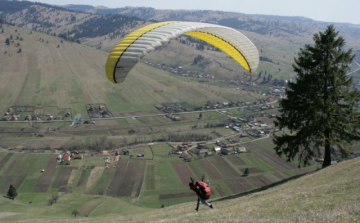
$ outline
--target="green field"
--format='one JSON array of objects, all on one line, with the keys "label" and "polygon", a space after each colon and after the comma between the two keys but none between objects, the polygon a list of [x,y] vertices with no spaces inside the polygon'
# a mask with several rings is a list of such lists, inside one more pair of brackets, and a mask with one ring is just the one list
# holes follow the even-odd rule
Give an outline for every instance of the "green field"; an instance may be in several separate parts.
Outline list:
[{"label": "green field", "polygon": [[[118,163],[115,158],[115,151],[109,151],[109,155],[86,156],[81,160],[72,160],[70,165],[63,165],[56,160],[54,154],[27,153],[16,153],[0,152],[0,192],[5,195],[9,184],[15,184],[19,194],[15,201],[19,205],[14,211],[22,214],[20,218],[13,216],[7,219],[21,219],[25,215],[31,218],[35,216],[25,210],[30,204],[35,211],[37,217],[42,218],[56,212],[56,216],[68,215],[75,209],[79,210],[82,216],[103,216],[115,213],[117,207],[128,206],[129,212],[119,212],[125,215],[134,213],[138,210],[150,210],[164,205],[169,206],[194,200],[194,196],[185,184],[189,177],[198,177],[203,173],[209,181],[213,191],[212,199],[232,195],[236,193],[250,191],[298,174],[296,164],[287,164],[282,160],[287,169],[274,164],[269,160],[265,159],[259,151],[268,150],[272,160],[277,157],[271,149],[270,140],[266,139],[243,144],[249,149],[249,153],[225,156],[216,155],[205,158],[192,154],[193,162],[183,162],[178,155],[168,155],[172,148],[169,144],[154,143],[146,146],[136,146],[130,149],[130,153],[134,155],[131,159],[128,155],[119,155],[125,167],[117,167]],[[114,185],[128,185],[126,182],[130,183],[124,190],[139,191],[138,195],[109,197],[107,195]],[[58,194],[59,198],[58,202],[49,206],[48,201],[53,194]],[[0,209],[7,210],[12,206],[4,199],[0,204]],[[239,179],[245,186],[242,190],[234,187]],[[142,163],[146,166],[142,169],[132,169],[131,165],[137,165]],[[242,176],[245,167],[250,169],[250,174],[246,177]],[[111,161],[109,167],[105,167],[104,157],[108,157]],[[35,192],[39,186],[46,184],[42,193]],[[139,157],[135,155],[144,151],[145,157]],[[304,170],[305,172],[314,170],[315,166]],[[117,178],[122,179],[117,183],[112,181]],[[44,174],[49,174],[49,178],[44,179]],[[217,173],[213,177],[209,170]],[[40,169],[45,169],[45,173],[41,173]],[[138,180],[134,181],[134,172]],[[47,207],[45,211],[41,211],[42,207]]]}]

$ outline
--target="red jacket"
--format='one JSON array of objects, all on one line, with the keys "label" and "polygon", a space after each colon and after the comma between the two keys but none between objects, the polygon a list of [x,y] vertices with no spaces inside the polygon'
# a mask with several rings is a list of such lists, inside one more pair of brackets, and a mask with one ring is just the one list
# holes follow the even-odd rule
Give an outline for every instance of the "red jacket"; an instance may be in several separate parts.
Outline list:
[{"label": "red jacket", "polygon": [[211,191],[207,184],[201,181],[199,182],[195,182],[197,183],[189,188],[194,191],[195,191],[197,195],[203,199],[205,199],[205,200],[209,198],[211,194]]}]

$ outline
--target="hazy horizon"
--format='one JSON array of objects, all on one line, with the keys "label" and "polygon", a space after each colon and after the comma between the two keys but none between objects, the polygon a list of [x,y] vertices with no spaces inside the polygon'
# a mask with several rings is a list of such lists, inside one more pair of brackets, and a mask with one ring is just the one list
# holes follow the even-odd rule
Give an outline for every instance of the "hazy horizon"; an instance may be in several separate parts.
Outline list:
[{"label": "hazy horizon", "polygon": [[59,4],[59,0],[41,0],[38,2],[54,5],[66,5],[70,4],[77,5],[81,5],[104,6],[110,8],[120,8],[128,6],[133,7],[151,7],[157,9],[168,9],[177,10],[181,9],[188,10],[213,10],[251,14],[256,14],[280,16],[295,16],[304,17],[319,21],[328,22],[345,23],[360,24],[360,17],[356,16],[360,7],[360,1],[356,0],[345,0],[341,1],[337,0],[302,0],[304,1],[296,0],[289,1],[287,0],[275,0],[271,1],[261,0],[246,1],[242,0],[225,0],[221,1],[215,0],[202,0],[194,1],[186,0],[173,2],[158,0],[149,0],[145,1],[141,0],[123,1],[113,1],[105,0],[100,2],[93,0],[64,0]]}]

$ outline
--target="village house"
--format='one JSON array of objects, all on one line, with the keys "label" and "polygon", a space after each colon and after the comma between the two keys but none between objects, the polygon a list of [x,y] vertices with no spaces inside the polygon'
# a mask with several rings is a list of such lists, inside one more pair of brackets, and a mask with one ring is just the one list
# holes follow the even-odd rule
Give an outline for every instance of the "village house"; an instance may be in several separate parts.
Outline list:
[{"label": "village house", "polygon": [[201,142],[197,143],[197,149],[201,149],[206,147],[206,142],[204,141],[205,142]]},{"label": "village house", "polygon": [[10,121],[17,121],[18,120],[18,116],[16,114],[13,114],[12,116],[11,114]]},{"label": "village house", "polygon": [[197,149],[193,152],[198,155],[204,154],[208,152],[208,149]]},{"label": "village house", "polygon": [[179,151],[184,151],[188,149],[189,148],[185,145],[178,145],[177,148]]},{"label": "village house", "polygon": [[177,148],[176,148],[172,149],[172,150],[169,154],[169,155],[172,154],[180,154],[184,153]]},{"label": "village house", "polygon": [[233,137],[229,140],[233,143],[237,143],[241,140],[237,137]]},{"label": "village house", "polygon": [[129,153],[129,149],[126,148],[122,149],[123,156],[124,155],[128,155]]},{"label": "village house", "polygon": [[167,114],[166,117],[167,117],[174,121],[181,121],[181,120],[180,116],[175,116],[171,114]]},{"label": "village house", "polygon": [[65,163],[66,165],[70,165],[70,158],[71,160],[70,155],[69,153],[65,153],[62,158],[62,163]]},{"label": "village house", "polygon": [[230,147],[228,148],[222,148],[221,150],[221,154],[226,155],[230,155],[233,151],[234,150]]},{"label": "village house", "polygon": [[222,147],[216,146],[214,148],[215,153],[217,153],[221,152],[221,148]]},{"label": "village house", "polygon": [[248,137],[248,134],[246,133],[242,133],[241,132],[240,137]]},{"label": "village house", "polygon": [[243,145],[242,147],[238,147],[237,150],[237,152],[242,153],[248,152],[247,151],[246,149]]},{"label": "village house", "polygon": [[155,105],[155,108],[159,109],[157,110],[162,110],[164,107],[161,105]]},{"label": "village house", "polygon": [[83,157],[83,155],[81,154],[72,153],[71,156],[71,158],[76,159],[82,159]]},{"label": "village house", "polygon": [[187,152],[183,152],[185,153],[180,154],[179,158],[183,158],[181,159],[187,160],[191,159],[191,154],[190,156]]}]

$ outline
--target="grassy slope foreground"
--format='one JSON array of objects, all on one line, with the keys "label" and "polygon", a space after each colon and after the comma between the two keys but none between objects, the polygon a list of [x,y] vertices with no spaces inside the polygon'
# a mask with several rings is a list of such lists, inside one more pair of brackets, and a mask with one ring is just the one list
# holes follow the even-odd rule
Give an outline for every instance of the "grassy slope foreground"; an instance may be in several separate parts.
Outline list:
[{"label": "grassy slope foreground", "polygon": [[[190,203],[171,207],[161,211],[152,212],[151,215],[147,214],[146,219],[156,222],[161,220],[176,222],[187,221],[194,222],[200,220],[212,222],[319,222],[360,222],[360,165],[360,159],[356,159],[350,161],[339,163],[328,168],[276,187],[257,193],[252,194],[238,198],[214,202],[214,210],[208,210],[203,207],[198,214],[193,210],[194,204]],[[134,220],[136,221],[145,219],[145,217]],[[115,218],[111,219],[108,220],[118,221]]]},{"label": "grassy slope foreground", "polygon": [[[251,194],[237,198],[213,202],[215,208],[212,210],[201,205],[200,212],[195,212],[195,196],[194,202],[182,204],[144,213],[138,212],[130,217],[116,216],[112,215],[107,217],[97,218],[71,218],[75,222],[200,222],[306,222],[360,222],[360,159],[354,159],[354,160],[343,162],[276,187],[260,192]],[[39,222],[39,220],[33,220],[33,222]],[[48,222],[52,219],[45,219]],[[66,219],[62,219],[58,221],[63,221]]]}]

